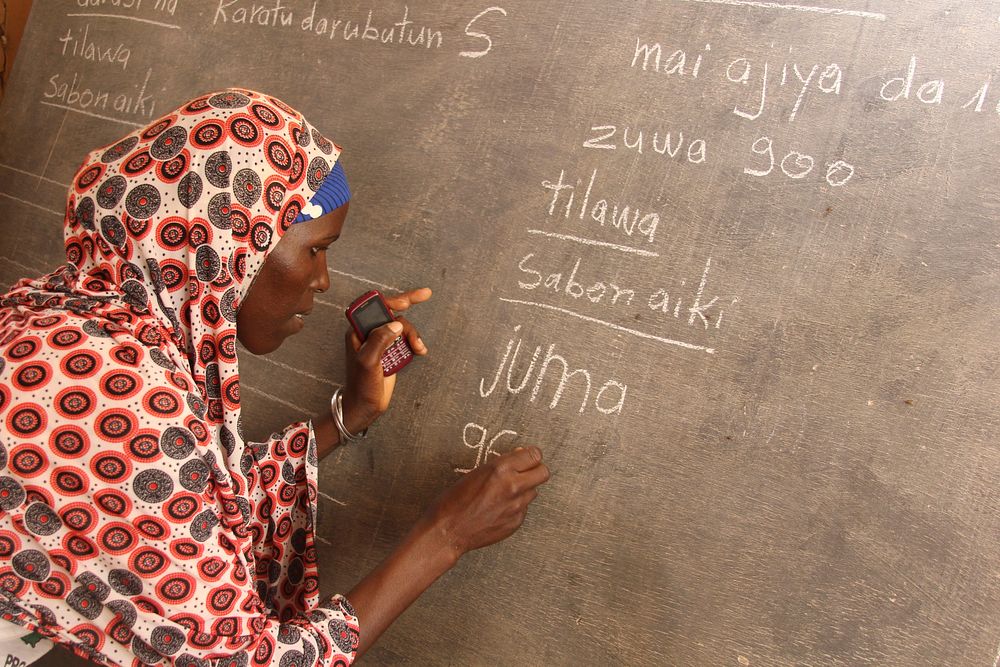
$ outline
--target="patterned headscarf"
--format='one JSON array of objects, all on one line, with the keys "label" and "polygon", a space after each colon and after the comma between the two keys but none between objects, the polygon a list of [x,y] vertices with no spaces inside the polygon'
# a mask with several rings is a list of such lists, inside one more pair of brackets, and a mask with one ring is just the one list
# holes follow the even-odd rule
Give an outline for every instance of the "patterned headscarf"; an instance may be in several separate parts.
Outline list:
[{"label": "patterned headscarf", "polygon": [[171,343],[161,349],[176,363],[189,369],[199,388],[187,398],[194,412],[218,427],[228,454],[240,453],[240,400],[235,327],[237,311],[271,249],[320,189],[342,150],[309,125],[301,115],[277,99],[247,90],[231,89],[199,98],[108,147],[91,152],[76,175],[68,198],[64,233],[68,266],[40,281],[32,281],[10,294],[7,306],[19,299],[101,315],[92,326],[109,334],[118,325],[154,348],[162,341]]},{"label": "patterned headscarf", "polygon": [[[29,626],[63,627],[80,651],[90,651],[106,631],[114,640],[101,649],[121,658],[123,649],[150,659],[177,651],[184,636],[186,652],[204,657],[255,650],[254,664],[269,664],[272,653],[303,651],[325,661],[351,655],[357,644],[356,620],[347,603],[337,596],[320,605],[314,546],[316,458],[311,426],[299,423],[261,445],[247,446],[243,441],[236,342],[236,314],[272,248],[314,198],[335,165],[341,150],[280,100],[248,90],[232,89],[200,97],[110,146],[90,152],[74,179],[68,196],[64,232],[68,264],[41,279],[20,281],[0,302],[0,422],[5,432],[0,447],[0,553],[13,567],[0,566],[0,589],[35,600],[33,612],[6,610]],[[276,644],[268,611],[303,630],[281,627]],[[67,624],[67,618],[92,619],[101,612],[100,626]],[[54,599],[70,606],[64,619]]]}]

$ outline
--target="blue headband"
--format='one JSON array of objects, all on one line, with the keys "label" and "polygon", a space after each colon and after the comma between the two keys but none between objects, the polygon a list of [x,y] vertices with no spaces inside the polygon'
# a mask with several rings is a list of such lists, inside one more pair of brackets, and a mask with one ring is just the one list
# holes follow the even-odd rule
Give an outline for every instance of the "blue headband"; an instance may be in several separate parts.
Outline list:
[{"label": "blue headband", "polygon": [[329,213],[348,202],[351,196],[345,174],[341,164],[338,160],[308,203],[302,210],[292,224],[308,221]]}]

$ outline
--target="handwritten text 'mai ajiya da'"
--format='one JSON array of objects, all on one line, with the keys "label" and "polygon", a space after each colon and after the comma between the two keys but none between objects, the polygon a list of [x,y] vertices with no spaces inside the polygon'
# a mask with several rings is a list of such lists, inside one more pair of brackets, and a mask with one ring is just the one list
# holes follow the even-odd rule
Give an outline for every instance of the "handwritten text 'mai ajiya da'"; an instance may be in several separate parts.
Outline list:
[{"label": "handwritten text 'mai ajiya da'", "polygon": [[[752,122],[768,114],[778,114],[791,123],[800,117],[808,101],[823,99],[834,101],[842,97],[849,83],[847,67],[834,62],[821,61],[792,54],[792,47],[785,56],[724,56],[713,54],[711,44],[704,44],[697,48],[676,48],[637,37],[633,49],[627,47],[625,61],[629,69],[651,75],[715,81],[737,89],[742,99],[733,105],[732,113]],[[924,107],[940,107],[950,103],[975,113],[991,110],[1000,115],[1000,91],[991,91],[992,78],[989,74],[973,88],[948,85],[932,64],[912,54],[905,63],[887,64],[890,69],[879,77],[876,89],[876,101],[880,103],[907,103]]]}]

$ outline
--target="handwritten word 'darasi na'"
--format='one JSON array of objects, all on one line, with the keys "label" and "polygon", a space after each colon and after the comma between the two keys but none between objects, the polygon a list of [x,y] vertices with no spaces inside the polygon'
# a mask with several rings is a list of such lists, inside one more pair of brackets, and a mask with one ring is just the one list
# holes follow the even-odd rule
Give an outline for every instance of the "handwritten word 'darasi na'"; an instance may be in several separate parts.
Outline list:
[{"label": "handwritten word 'darasi na'", "polygon": [[141,7],[143,0],[76,0],[76,4],[82,8],[106,8],[131,9],[139,10]]}]

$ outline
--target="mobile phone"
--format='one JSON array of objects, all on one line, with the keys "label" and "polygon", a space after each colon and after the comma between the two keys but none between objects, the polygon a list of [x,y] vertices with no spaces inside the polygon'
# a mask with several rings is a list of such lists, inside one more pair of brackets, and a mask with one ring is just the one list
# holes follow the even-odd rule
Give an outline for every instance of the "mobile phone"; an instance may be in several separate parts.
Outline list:
[{"label": "mobile phone", "polygon": [[[360,340],[364,342],[373,330],[396,319],[379,291],[372,290],[355,299],[345,311],[346,316]],[[413,359],[414,355],[407,341],[401,334],[395,340],[385,353],[381,360],[384,376],[390,376],[402,369]]]}]

